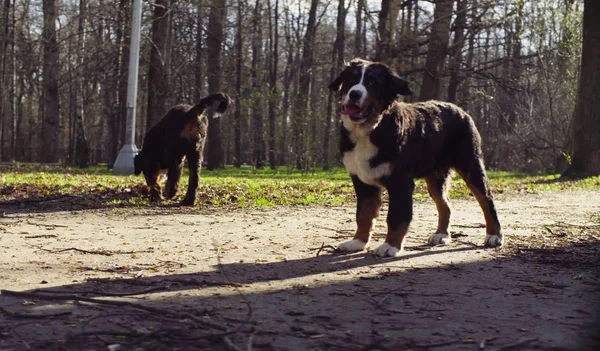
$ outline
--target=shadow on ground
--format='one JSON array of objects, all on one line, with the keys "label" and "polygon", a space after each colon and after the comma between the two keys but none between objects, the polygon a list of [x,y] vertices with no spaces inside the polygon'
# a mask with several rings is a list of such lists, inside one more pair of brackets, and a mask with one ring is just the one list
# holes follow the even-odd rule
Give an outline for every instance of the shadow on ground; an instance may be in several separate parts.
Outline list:
[{"label": "shadow on ground", "polygon": [[[191,274],[178,274],[126,279],[100,279],[14,294],[4,290],[0,296],[0,349],[9,350],[338,350],[591,350],[600,345],[598,315],[600,285],[597,274],[599,244],[594,242],[578,247],[564,247],[561,256],[571,259],[568,267],[543,260],[556,255],[551,251],[521,251],[515,256],[506,252],[473,247],[415,248],[398,259],[380,259],[368,254],[339,255],[321,252],[320,256],[277,262],[228,262]],[[465,251],[478,252],[480,259],[454,265],[452,256]],[[444,262],[435,267],[419,267],[416,258],[430,256]],[[340,276],[339,282],[325,276]],[[572,250],[572,255],[565,255],[564,250]]]}]

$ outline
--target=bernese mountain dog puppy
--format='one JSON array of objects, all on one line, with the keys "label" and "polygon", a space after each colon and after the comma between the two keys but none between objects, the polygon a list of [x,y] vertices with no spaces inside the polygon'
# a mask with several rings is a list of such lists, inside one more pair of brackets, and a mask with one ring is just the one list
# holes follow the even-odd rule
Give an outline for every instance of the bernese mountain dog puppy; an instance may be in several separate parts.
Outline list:
[{"label": "bernese mountain dog puppy", "polygon": [[340,128],[340,148],[344,164],[351,176],[357,198],[357,209],[356,216],[357,228],[354,239],[340,244],[339,250],[345,252],[363,251],[369,241],[372,227],[382,204],[382,187],[389,192],[389,209],[387,219],[387,234],[385,242],[375,249],[374,254],[382,257],[399,255],[403,249],[412,216],[412,197],[416,178],[425,178],[429,193],[435,203],[438,213],[438,228],[428,239],[429,245],[446,244],[450,242],[449,227],[451,209],[448,196],[451,169],[455,170],[464,180],[475,196],[483,212],[486,223],[485,246],[496,247],[503,245],[503,239],[492,195],[490,191],[482,156],[480,136],[471,117],[464,111],[451,103],[436,101],[406,103],[396,100],[399,95],[412,95],[407,82],[401,79],[386,64],[354,58],[328,87],[341,93],[338,111],[343,122]]},{"label": "bernese mountain dog puppy", "polygon": [[150,191],[150,200],[156,202],[161,200],[160,178],[166,171],[167,179],[165,193],[165,198],[172,199],[177,193],[184,162],[187,158],[189,173],[189,181],[186,195],[180,204],[190,206],[194,204],[199,180],[199,175],[203,157],[203,153],[208,127],[208,118],[204,113],[206,109],[218,103],[217,113],[224,113],[232,101],[228,95],[221,93],[214,93],[202,99],[194,106],[183,104],[175,106],[168,111],[166,115],[145,134],[142,150],[134,157],[134,173],[138,175],[143,172]]}]

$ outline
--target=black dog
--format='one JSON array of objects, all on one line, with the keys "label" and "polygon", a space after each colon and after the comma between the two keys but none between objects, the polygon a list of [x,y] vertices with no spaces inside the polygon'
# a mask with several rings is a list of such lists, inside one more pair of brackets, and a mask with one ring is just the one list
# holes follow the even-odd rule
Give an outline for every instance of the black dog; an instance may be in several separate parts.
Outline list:
[{"label": "black dog", "polygon": [[193,205],[195,200],[208,126],[208,119],[204,114],[205,110],[213,104],[219,103],[217,113],[224,113],[232,100],[224,93],[215,93],[204,98],[194,106],[183,104],[171,108],[164,117],[145,134],[143,148],[134,159],[135,174],[138,175],[143,171],[147,184],[150,188],[150,196],[152,201],[159,201],[161,197],[159,178],[166,171],[167,179],[165,196],[170,199],[176,195],[183,168],[184,158],[187,159],[189,171],[189,182],[187,192],[181,205]]},{"label": "black dog", "polygon": [[437,101],[408,104],[396,100],[397,95],[411,95],[408,83],[400,78],[385,64],[358,59],[354,59],[330,85],[330,89],[341,92],[340,101],[342,120],[340,146],[344,164],[351,176],[357,197],[357,230],[353,240],[341,243],[338,249],[349,252],[363,250],[370,239],[370,231],[381,206],[381,188],[386,188],[389,195],[388,229],[385,243],[379,246],[374,252],[378,256],[397,256],[402,250],[412,216],[412,198],[415,178],[425,178],[429,193],[436,205],[438,212],[438,227],[435,233],[429,237],[429,245],[444,244],[449,242],[450,205],[448,199],[448,189],[451,169],[456,170],[474,194],[484,213],[487,231],[485,246],[495,247],[504,244],[492,196],[489,189],[481,151],[481,138],[470,116],[454,104]]}]

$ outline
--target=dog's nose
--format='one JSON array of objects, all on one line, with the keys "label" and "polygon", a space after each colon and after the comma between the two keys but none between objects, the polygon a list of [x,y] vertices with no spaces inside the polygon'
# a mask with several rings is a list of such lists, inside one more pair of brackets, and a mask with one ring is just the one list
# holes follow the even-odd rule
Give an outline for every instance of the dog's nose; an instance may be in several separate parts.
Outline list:
[{"label": "dog's nose", "polygon": [[362,97],[362,93],[361,92],[357,90],[354,90],[349,92],[349,97],[350,101],[355,102],[356,102]]}]

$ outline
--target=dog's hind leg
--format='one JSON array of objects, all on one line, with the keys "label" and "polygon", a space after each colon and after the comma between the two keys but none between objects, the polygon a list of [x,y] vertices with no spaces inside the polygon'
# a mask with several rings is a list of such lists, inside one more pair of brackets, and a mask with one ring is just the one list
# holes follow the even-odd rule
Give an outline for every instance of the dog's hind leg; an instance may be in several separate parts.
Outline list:
[{"label": "dog's hind leg", "polygon": [[193,206],[196,198],[196,192],[198,185],[199,180],[200,164],[200,156],[198,152],[192,152],[187,154],[187,159],[189,171],[189,179],[187,192],[185,197],[180,204],[187,206]]},{"label": "dog's hind leg", "polygon": [[356,218],[357,228],[353,240],[346,241],[339,244],[338,249],[344,252],[354,252],[363,250],[366,246],[370,239],[370,233],[376,219],[379,215],[379,211],[382,205],[381,190],[379,187],[370,185],[363,183],[356,175],[352,175],[352,179],[357,197],[357,205]]},{"label": "dog's hind leg", "polygon": [[438,226],[436,232],[428,238],[428,243],[431,245],[446,244],[450,243],[451,239],[449,229],[451,210],[448,194],[450,183],[449,169],[442,172],[437,172],[436,174],[426,177],[426,180],[428,191],[436,206],[438,214]]},{"label": "dog's hind leg", "polygon": [[504,240],[501,233],[501,229],[491,192],[489,186],[487,177],[481,157],[473,157],[462,165],[456,167],[456,170],[463,179],[476,198],[483,212],[486,223],[486,232],[485,245],[489,247],[496,247],[504,245]]},{"label": "dog's hind leg", "polygon": [[165,193],[167,199],[171,199],[177,194],[183,166],[183,158],[181,157],[172,164],[170,164],[167,172],[166,195]]}]

